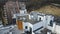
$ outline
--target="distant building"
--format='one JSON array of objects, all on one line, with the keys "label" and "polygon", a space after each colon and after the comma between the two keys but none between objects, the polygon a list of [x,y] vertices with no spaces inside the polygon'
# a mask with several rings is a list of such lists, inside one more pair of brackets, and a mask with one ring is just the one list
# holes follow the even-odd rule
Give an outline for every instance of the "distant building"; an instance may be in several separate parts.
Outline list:
[{"label": "distant building", "polygon": [[9,24],[8,25],[14,24],[13,23],[13,18],[11,18],[15,15],[13,14],[20,13],[21,5],[21,4],[25,4],[23,2],[13,1],[9,1],[7,2],[6,2],[4,6],[3,17],[3,25]]}]

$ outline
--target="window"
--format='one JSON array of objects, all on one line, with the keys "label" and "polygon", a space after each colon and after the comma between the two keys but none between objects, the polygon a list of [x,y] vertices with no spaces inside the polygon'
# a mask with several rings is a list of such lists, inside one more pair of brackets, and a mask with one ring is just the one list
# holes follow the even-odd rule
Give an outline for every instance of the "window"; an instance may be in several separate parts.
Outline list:
[{"label": "window", "polygon": [[27,25],[26,27],[25,25],[25,29],[28,29]]},{"label": "window", "polygon": [[50,23],[50,26],[53,26],[53,21],[51,19]]},{"label": "window", "polygon": [[41,21],[41,18],[39,18],[39,21]]}]

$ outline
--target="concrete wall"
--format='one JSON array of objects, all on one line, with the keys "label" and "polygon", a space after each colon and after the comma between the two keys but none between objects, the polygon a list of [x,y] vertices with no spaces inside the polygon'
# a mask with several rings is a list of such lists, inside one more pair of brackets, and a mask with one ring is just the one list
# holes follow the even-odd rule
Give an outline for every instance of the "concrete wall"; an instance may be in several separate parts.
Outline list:
[{"label": "concrete wall", "polygon": [[53,27],[49,26],[47,26],[47,30],[48,29],[57,34],[60,34],[60,26],[58,25],[55,24],[57,23],[53,23]]},{"label": "concrete wall", "polygon": [[42,22],[40,22],[33,25],[33,30],[37,30],[35,29],[39,28],[44,25]]},{"label": "concrete wall", "polygon": [[56,25],[55,32],[58,34],[60,34],[60,26],[58,25]]}]

